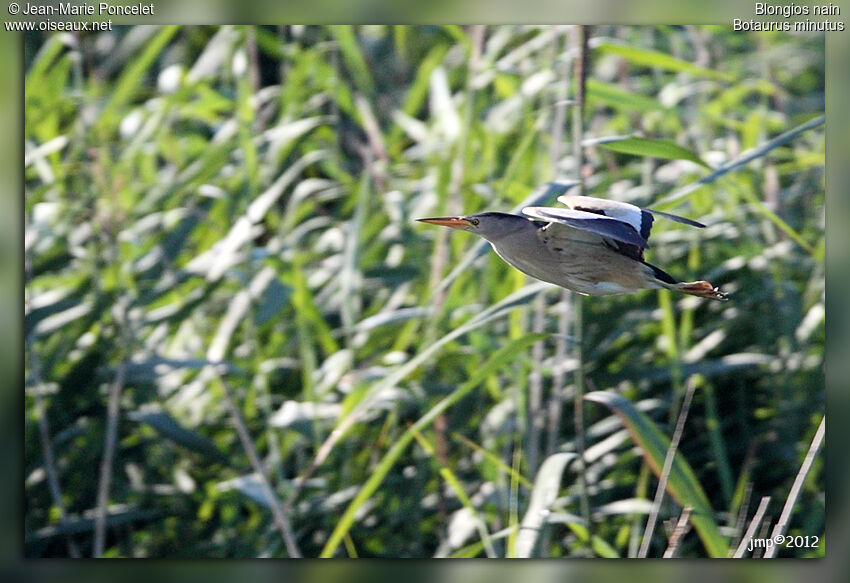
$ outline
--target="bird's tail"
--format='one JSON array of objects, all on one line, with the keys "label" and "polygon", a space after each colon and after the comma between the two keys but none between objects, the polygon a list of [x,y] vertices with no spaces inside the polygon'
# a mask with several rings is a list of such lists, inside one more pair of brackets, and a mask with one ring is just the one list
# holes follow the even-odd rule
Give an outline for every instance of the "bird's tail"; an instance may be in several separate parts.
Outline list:
[{"label": "bird's tail", "polygon": [[645,264],[651,269],[655,278],[657,284],[661,287],[700,297],[723,301],[728,300],[728,294],[721,291],[710,283],[706,281],[684,282],[680,282],[659,268],[649,264]]}]

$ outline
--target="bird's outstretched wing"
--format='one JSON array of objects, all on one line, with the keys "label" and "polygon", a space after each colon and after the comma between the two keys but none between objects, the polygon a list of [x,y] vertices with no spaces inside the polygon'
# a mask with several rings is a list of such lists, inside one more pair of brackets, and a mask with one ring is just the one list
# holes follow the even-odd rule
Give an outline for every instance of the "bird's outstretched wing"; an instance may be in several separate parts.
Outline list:
[{"label": "bird's outstretched wing", "polygon": [[522,212],[531,218],[569,227],[598,236],[604,244],[633,259],[643,262],[643,252],[649,245],[648,241],[654,220],[653,215],[661,216],[685,224],[701,228],[706,226],[698,222],[676,215],[650,209],[645,209],[623,202],[584,196],[561,195],[557,200],[569,208],[565,209],[544,207],[525,207]]},{"label": "bird's outstretched wing", "polygon": [[605,239],[609,239],[642,249],[648,247],[648,242],[635,228],[631,223],[599,213],[589,212],[582,210],[564,209],[545,207],[526,207],[521,210],[526,216],[539,220],[562,225],[596,235]]},{"label": "bird's outstretched wing", "polygon": [[648,241],[654,215],[666,218],[684,224],[704,229],[704,224],[681,216],[651,209],[644,209],[628,203],[585,196],[577,196],[563,195],[556,199],[570,209],[600,214],[623,221],[631,225]]}]

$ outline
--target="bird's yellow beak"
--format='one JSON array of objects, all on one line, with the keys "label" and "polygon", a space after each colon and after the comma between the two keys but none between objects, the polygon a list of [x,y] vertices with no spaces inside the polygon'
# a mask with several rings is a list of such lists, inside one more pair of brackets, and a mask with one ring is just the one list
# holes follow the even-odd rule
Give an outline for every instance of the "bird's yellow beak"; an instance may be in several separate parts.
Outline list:
[{"label": "bird's yellow beak", "polygon": [[432,224],[449,227],[455,229],[464,229],[470,225],[469,220],[463,217],[438,217],[436,218],[427,218],[417,219],[417,221]]}]

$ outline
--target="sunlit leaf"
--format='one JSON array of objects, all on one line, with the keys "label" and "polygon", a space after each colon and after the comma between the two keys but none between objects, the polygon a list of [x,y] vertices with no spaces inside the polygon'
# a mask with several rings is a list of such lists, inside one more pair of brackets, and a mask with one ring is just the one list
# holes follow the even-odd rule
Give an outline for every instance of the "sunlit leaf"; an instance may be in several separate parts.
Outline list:
[{"label": "sunlit leaf", "polygon": [[693,152],[670,141],[644,138],[640,137],[619,137],[610,141],[599,140],[595,142],[599,147],[622,153],[658,158],[687,160],[708,168],[711,168]]}]

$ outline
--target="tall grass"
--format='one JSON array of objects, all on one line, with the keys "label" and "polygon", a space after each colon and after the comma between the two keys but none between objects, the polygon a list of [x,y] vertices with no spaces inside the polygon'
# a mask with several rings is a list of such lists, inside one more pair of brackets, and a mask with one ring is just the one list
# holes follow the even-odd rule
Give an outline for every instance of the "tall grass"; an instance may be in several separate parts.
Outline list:
[{"label": "tall grass", "polygon": [[[93,36],[26,36],[26,435],[25,527],[27,556],[552,556],[633,556],[643,540],[648,556],[724,556],[759,510],[758,522],[773,525],[779,505],[758,509],[744,500],[790,501],[781,521],[788,534],[824,535],[823,460],[807,453],[823,417],[824,226],[823,35],[740,34],[720,27],[593,27],[588,38],[584,115],[577,108],[570,26],[127,27]],[[658,219],[647,258],[680,278],[706,278],[732,294],[724,304],[649,292],[581,301],[581,328],[575,329],[576,304],[553,287],[527,280],[471,236],[416,224],[417,217],[555,203],[550,180],[580,180],[585,194],[623,200],[691,216],[710,226],[700,232]],[[664,463],[686,386],[695,388],[674,456]],[[644,539],[646,518],[654,510],[659,521],[681,522],[672,543],[662,527]],[[780,556],[823,556],[821,548],[780,549]],[[663,504],[650,504],[659,476],[667,485]],[[807,478],[795,480],[805,457]],[[582,132],[567,132],[571,116]]]}]

